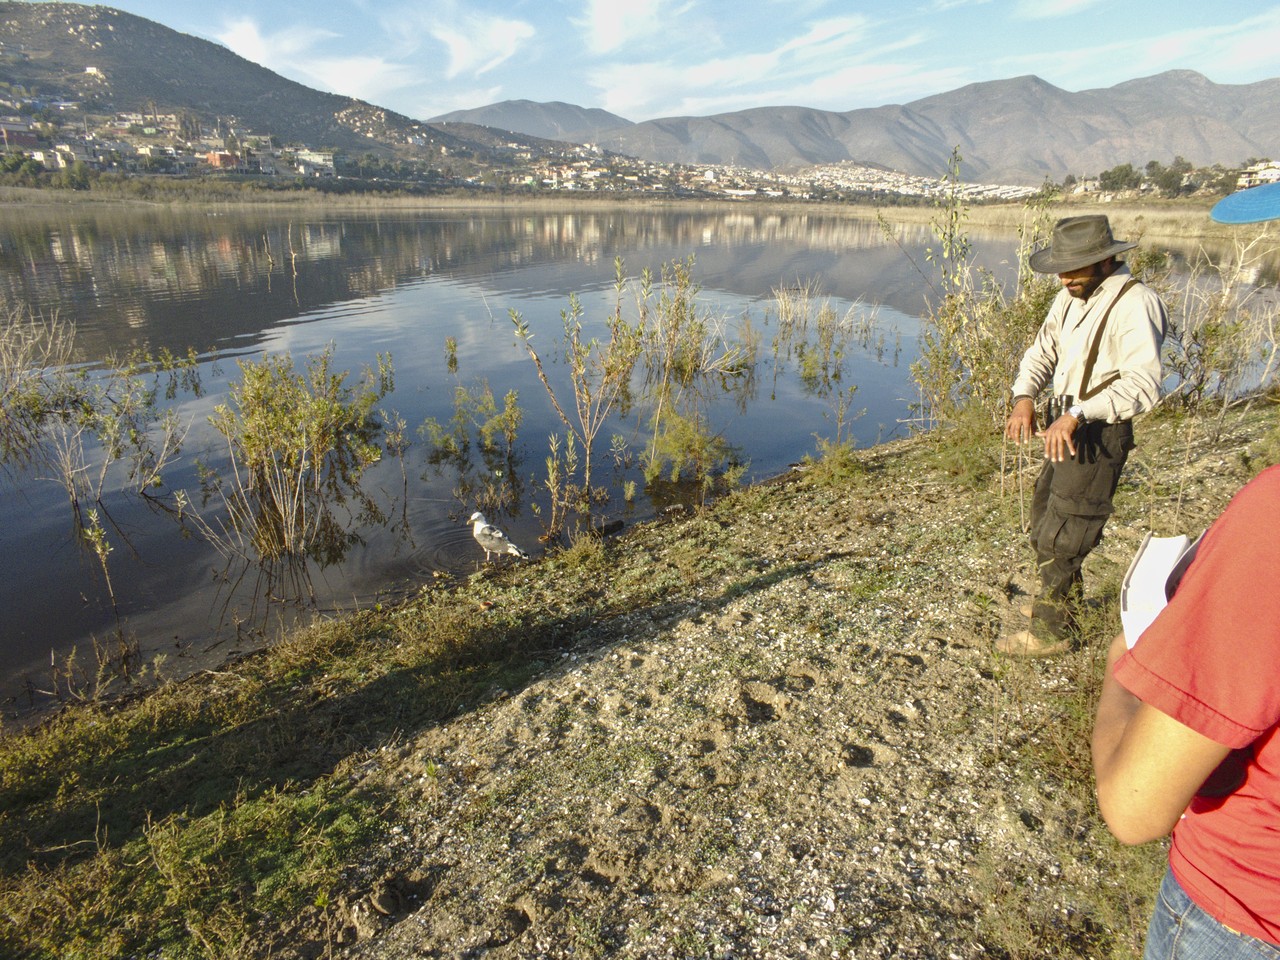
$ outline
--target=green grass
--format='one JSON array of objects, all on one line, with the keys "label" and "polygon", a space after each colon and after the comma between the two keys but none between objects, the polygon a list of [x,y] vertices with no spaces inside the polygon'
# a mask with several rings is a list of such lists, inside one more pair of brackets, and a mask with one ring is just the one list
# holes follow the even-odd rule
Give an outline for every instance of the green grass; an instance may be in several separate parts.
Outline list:
[{"label": "green grass", "polygon": [[[260,920],[332,897],[344,857],[375,832],[393,800],[348,794],[343,767],[409,730],[421,730],[489,697],[495,689],[517,689],[616,615],[678,603],[742,566],[733,551],[711,552],[703,539],[714,531],[696,523],[657,565],[672,575],[652,577],[647,553],[620,559],[621,544],[585,537],[541,563],[536,577],[519,568],[481,574],[451,588],[429,590],[400,606],[317,623],[282,640],[265,653],[156,690],[138,700],[74,705],[36,729],[10,732],[0,742],[0,955],[85,958],[132,952],[179,958],[236,956]],[[652,758],[626,751],[597,761],[598,776],[609,777]]]}]

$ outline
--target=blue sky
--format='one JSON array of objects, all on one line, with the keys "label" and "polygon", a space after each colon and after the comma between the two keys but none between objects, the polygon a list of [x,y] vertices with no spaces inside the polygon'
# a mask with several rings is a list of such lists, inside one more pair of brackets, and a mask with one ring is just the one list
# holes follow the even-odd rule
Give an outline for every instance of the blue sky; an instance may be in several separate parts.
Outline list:
[{"label": "blue sky", "polygon": [[634,121],[685,115],[702,116],[760,106],[796,105],[838,111],[909,101],[974,82],[1034,74],[1069,91],[1097,88],[1171,69],[1195,69],[1219,84],[1239,84],[1280,76],[1280,5],[1241,0],[865,0],[367,0],[116,0],[110,5],[226,46],[238,54],[310,87],[360,98],[419,119],[508,99],[556,100],[605,109]]}]

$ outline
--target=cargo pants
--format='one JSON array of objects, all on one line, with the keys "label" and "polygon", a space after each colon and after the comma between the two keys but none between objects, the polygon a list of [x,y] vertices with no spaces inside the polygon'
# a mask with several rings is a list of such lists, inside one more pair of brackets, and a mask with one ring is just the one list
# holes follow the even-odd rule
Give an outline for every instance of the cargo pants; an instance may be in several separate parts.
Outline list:
[{"label": "cargo pants", "polygon": [[1081,564],[1099,542],[1107,519],[1113,511],[1113,498],[1129,451],[1134,448],[1132,422],[1122,421],[1118,423],[1088,422],[1075,435],[1076,456],[1057,463],[1047,460],[1034,488],[1031,514],[1030,541],[1037,558],[1040,587],[1033,604],[1031,631],[1045,638],[1065,636],[1072,624],[1074,608],[1082,596]]}]

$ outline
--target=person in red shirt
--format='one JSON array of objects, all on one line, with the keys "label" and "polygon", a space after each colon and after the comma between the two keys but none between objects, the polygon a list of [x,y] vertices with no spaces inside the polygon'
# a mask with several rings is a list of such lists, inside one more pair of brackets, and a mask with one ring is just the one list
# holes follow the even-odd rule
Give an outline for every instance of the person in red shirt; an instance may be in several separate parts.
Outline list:
[{"label": "person in red shirt", "polygon": [[[1141,843],[1172,833],[1169,864],[1147,935],[1145,960],[1264,957],[1280,960],[1280,687],[1275,671],[1280,659],[1280,465],[1263,471],[1242,489],[1206,533],[1169,603],[1130,648],[1123,634],[1112,643],[1092,741],[1099,807],[1111,832],[1124,843]],[[1253,222],[1280,217],[1280,183],[1231,195],[1214,208],[1213,217],[1226,222]]]}]

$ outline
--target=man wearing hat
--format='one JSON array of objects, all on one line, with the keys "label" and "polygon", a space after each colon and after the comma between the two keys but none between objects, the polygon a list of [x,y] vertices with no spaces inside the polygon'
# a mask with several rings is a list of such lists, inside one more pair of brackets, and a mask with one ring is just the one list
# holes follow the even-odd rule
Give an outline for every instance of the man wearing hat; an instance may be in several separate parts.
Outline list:
[{"label": "man wearing hat", "polygon": [[[1105,215],[1065,217],[1055,225],[1049,246],[1031,255],[1030,266],[1039,273],[1056,273],[1063,284],[1034,340],[1024,355],[1012,388],[1013,408],[1006,425],[1006,436],[1020,443],[1041,437],[1046,458],[1033,494],[1030,539],[1038,564],[1039,589],[1030,608],[1030,627],[999,639],[996,649],[1014,656],[1052,656],[1068,651],[1074,607],[1082,592],[1081,563],[1099,541],[1128,452],[1134,445],[1131,418],[1157,404],[1161,389],[1161,347],[1167,324],[1167,310],[1158,295],[1137,280],[1116,256],[1138,244],[1115,240]],[[1048,410],[1043,429],[1037,430],[1035,400],[1048,389]]]}]

